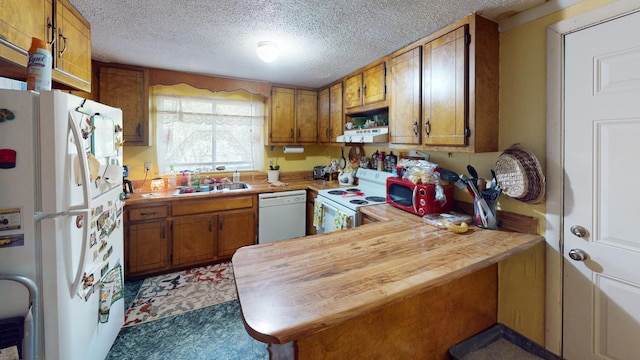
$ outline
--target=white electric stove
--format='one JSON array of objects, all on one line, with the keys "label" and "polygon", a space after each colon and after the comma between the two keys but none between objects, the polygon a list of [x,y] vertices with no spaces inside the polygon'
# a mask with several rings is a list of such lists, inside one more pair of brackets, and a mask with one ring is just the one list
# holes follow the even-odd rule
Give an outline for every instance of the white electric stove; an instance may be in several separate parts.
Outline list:
[{"label": "white electric stove", "polygon": [[332,189],[319,190],[316,202],[319,202],[323,209],[323,217],[322,226],[315,227],[319,233],[328,233],[336,230],[336,219],[340,216],[349,218],[348,223],[349,227],[355,227],[362,224],[362,215],[358,209],[363,206],[381,204],[386,202],[386,179],[395,175],[391,173],[368,169],[358,168],[356,175],[358,181],[358,185],[353,185]]}]

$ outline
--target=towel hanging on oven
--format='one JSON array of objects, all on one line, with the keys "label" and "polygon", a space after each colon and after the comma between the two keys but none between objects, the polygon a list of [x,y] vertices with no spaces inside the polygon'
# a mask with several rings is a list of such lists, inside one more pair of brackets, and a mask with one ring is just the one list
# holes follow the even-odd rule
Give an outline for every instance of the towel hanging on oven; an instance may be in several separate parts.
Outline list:
[{"label": "towel hanging on oven", "polygon": [[350,227],[351,217],[349,216],[344,212],[340,210],[336,210],[336,214],[334,220],[334,230],[344,230],[349,228]]},{"label": "towel hanging on oven", "polygon": [[320,200],[316,198],[314,201],[314,212],[313,223],[314,227],[318,230],[322,228],[323,221],[324,215],[324,208],[321,201]]}]

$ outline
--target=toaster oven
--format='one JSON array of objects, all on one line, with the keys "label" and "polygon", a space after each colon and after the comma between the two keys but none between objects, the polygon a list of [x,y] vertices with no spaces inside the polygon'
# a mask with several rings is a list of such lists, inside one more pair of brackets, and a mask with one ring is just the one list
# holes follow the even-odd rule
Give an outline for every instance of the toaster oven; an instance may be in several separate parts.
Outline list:
[{"label": "toaster oven", "polygon": [[329,180],[329,174],[326,170],[326,167],[322,166],[315,166],[313,170],[313,179]]}]

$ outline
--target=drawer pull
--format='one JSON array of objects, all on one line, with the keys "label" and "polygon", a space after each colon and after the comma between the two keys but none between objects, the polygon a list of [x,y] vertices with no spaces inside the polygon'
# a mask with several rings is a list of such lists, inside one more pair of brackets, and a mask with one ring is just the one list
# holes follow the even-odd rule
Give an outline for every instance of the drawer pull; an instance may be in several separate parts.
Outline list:
[{"label": "drawer pull", "polygon": [[157,212],[152,212],[146,213],[148,212],[141,212],[141,214],[140,212],[141,216],[152,216],[157,214]]}]

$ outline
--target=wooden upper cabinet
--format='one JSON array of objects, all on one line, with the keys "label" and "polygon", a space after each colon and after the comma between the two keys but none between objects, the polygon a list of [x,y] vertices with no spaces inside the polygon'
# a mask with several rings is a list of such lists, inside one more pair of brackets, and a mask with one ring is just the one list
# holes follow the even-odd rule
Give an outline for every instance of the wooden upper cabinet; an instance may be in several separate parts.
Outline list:
[{"label": "wooden upper cabinet", "polygon": [[370,105],[386,100],[386,63],[382,61],[357,73],[347,77],[345,80],[344,95],[344,108],[350,113],[368,110]]},{"label": "wooden upper cabinet", "polygon": [[318,138],[319,142],[324,143],[330,142],[330,101],[329,94],[330,90],[328,87],[321,90],[318,94]]},{"label": "wooden upper cabinet", "polygon": [[[32,37],[34,37],[51,42],[51,33],[53,25],[53,13],[51,1],[35,0],[0,0],[2,11],[0,14],[0,57],[8,60],[18,65],[26,67],[27,63],[27,52],[31,45]],[[16,48],[22,50],[17,52]]]},{"label": "wooden upper cabinet", "polygon": [[99,102],[116,107],[121,108],[123,112],[123,137],[125,141],[124,146],[146,146],[150,145],[148,107],[148,81],[147,70],[142,68],[128,67],[118,67],[100,66],[99,71]]},{"label": "wooden upper cabinet", "polygon": [[91,30],[90,25],[86,19],[74,8],[68,0],[55,0],[56,4],[55,8],[56,14],[55,19],[56,39],[53,46],[54,70],[53,76],[64,80],[62,81],[84,91],[91,91]]},{"label": "wooden upper cabinet", "polygon": [[386,74],[386,64],[383,62],[373,67],[368,69],[363,72],[363,105],[369,104],[380,101],[385,100],[386,94],[385,82]]},{"label": "wooden upper cabinet", "polygon": [[350,109],[362,105],[362,73],[358,73],[358,74],[345,78],[344,99],[344,108]]},{"label": "wooden upper cabinet", "polygon": [[426,42],[423,47],[423,84],[422,113],[423,121],[422,136],[424,149],[453,152],[493,152],[498,150],[499,125],[499,38],[497,23],[475,14],[471,14],[439,32],[438,36]]},{"label": "wooden upper cabinet", "polygon": [[300,90],[296,90],[296,143],[316,143],[318,140],[318,95],[316,91]]},{"label": "wooden upper cabinet", "polygon": [[269,138],[272,143],[293,143],[295,138],[295,101],[296,103],[295,89],[277,87],[273,87],[271,93],[271,108],[269,130]]},{"label": "wooden upper cabinet", "polygon": [[[497,24],[476,14],[472,14],[409,46],[393,55],[391,74],[390,129],[390,143],[415,145],[426,150],[453,152],[492,152],[498,150],[499,49],[498,45],[499,37]],[[422,47],[421,74],[416,68],[416,49]],[[421,80],[422,97],[416,97],[415,84]],[[420,120],[415,122],[416,114]]]},{"label": "wooden upper cabinet", "polygon": [[330,86],[330,100],[329,119],[330,123],[329,142],[333,143],[337,143],[337,136],[341,135],[343,130],[344,123],[343,104],[343,87],[342,83],[338,83]]},{"label": "wooden upper cabinet", "polygon": [[417,47],[408,51],[392,57],[390,71],[390,84],[391,92],[389,109],[390,121],[390,142],[400,144],[405,144],[420,145],[420,124],[421,118],[420,114],[421,88],[421,47]]},{"label": "wooden upper cabinet", "polygon": [[343,124],[343,116],[342,107],[343,103],[342,94],[342,83],[338,83],[323,89],[319,92],[318,99],[318,131],[319,141],[322,143],[336,143],[337,137],[338,135],[342,134]]},{"label": "wooden upper cabinet", "polygon": [[272,87],[271,96],[271,107],[268,130],[270,143],[275,144],[316,143],[318,140],[318,99],[317,92],[313,91],[298,89],[278,87]]},{"label": "wooden upper cabinet", "polygon": [[91,32],[90,25],[87,21],[71,4],[68,0],[1,0],[0,5],[0,58],[6,61],[2,66],[1,75],[26,80],[26,69],[28,57],[28,53],[33,37],[47,41],[51,46],[51,51],[53,59],[52,79],[55,87],[67,87],[87,92],[91,92]]},{"label": "wooden upper cabinet", "polygon": [[468,117],[468,107],[467,98],[469,77],[467,60],[469,51],[469,36],[468,25],[464,25],[424,45],[423,64],[423,111],[424,115],[423,138],[423,145],[438,145],[463,146],[467,145]]}]

